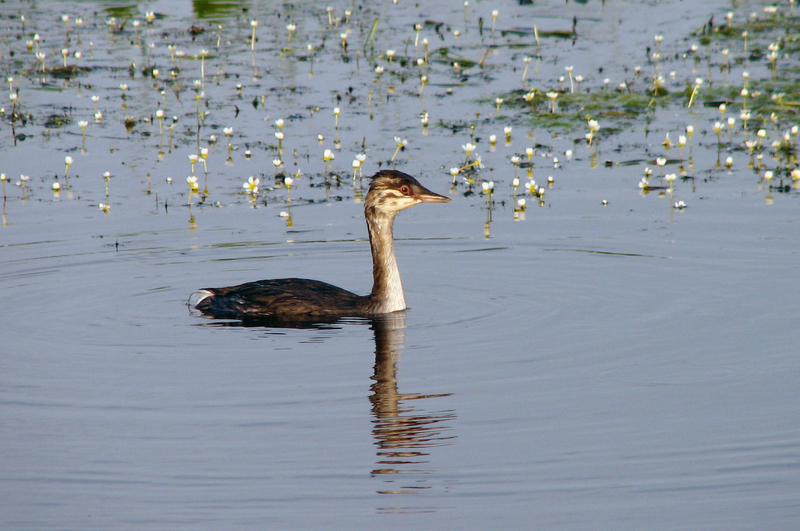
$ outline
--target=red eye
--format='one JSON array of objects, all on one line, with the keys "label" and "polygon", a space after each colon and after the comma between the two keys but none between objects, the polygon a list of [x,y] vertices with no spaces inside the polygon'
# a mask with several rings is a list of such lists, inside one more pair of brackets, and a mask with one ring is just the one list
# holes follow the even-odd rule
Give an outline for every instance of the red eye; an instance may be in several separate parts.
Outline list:
[{"label": "red eye", "polygon": [[404,185],[400,188],[401,193],[402,193],[405,195],[410,195],[410,189],[408,186]]}]

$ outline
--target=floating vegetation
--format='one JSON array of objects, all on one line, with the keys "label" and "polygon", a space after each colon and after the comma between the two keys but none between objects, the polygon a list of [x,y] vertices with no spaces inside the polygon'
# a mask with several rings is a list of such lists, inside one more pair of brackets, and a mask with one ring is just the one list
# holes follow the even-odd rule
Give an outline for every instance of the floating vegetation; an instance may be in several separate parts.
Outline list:
[{"label": "floating vegetation", "polygon": [[[800,110],[800,64],[793,52],[800,50],[800,20],[784,6],[751,13],[732,12],[721,21],[712,20],[672,42],[657,33],[627,56],[585,60],[586,49],[599,45],[581,34],[581,16],[550,17],[553,27],[542,28],[536,15],[528,27],[506,25],[520,15],[467,4],[436,20],[419,19],[414,7],[394,5],[358,10],[287,6],[279,18],[266,8],[252,8],[245,15],[233,5],[202,5],[190,17],[140,11],[136,6],[114,7],[85,16],[65,14],[55,26],[39,13],[4,19],[10,52],[0,58],[7,75],[9,106],[0,110],[0,118],[11,132],[0,137],[3,147],[20,149],[25,138],[50,142],[46,149],[106,167],[120,166],[132,176],[147,175],[147,194],[154,192],[153,182],[166,184],[161,196],[186,195],[185,187],[171,187],[172,176],[185,172],[185,156],[192,155],[190,197],[173,198],[172,204],[283,203],[310,204],[335,191],[358,202],[363,196],[360,178],[382,167],[413,166],[406,171],[436,171],[458,194],[490,196],[481,206],[491,211],[509,202],[520,220],[517,190],[531,190],[542,206],[557,198],[562,180],[548,182],[547,201],[533,174],[541,168],[566,170],[587,160],[589,168],[624,168],[663,159],[668,169],[642,189],[681,192],[681,184],[697,175],[696,156],[705,149],[712,151],[712,169],[737,169],[732,154],[771,189],[782,179],[793,183],[797,162],[796,127]],[[26,194],[60,171],[54,159],[41,169],[0,167],[6,173],[34,174],[41,178],[24,181]],[[383,21],[399,13],[413,23],[396,28]],[[527,14],[540,14],[538,6],[517,6]],[[241,184],[259,181],[247,195]],[[665,185],[665,174],[681,177]]]},{"label": "floating vegetation", "polygon": [[49,129],[55,129],[60,128],[73,122],[72,118],[65,114],[50,114],[46,119],[44,123],[45,127]]},{"label": "floating vegetation", "polygon": [[[522,111],[522,115],[532,126],[560,130],[574,130],[581,127],[587,114],[598,117],[610,117],[622,120],[635,118],[657,105],[664,107],[671,102],[670,98],[641,94],[619,90],[608,90],[602,89],[595,92],[574,93],[553,91],[545,93],[538,89],[526,90],[517,90],[503,95],[503,99],[511,106]],[[556,100],[558,111],[554,112]]]}]

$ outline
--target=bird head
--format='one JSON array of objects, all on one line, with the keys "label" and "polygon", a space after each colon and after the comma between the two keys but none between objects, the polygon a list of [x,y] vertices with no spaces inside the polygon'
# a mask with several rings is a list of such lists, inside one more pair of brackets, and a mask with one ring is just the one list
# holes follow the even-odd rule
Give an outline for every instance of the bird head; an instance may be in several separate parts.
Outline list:
[{"label": "bird head", "polygon": [[421,203],[442,203],[451,202],[450,198],[435,193],[422,186],[413,176],[394,170],[382,170],[375,174],[371,181],[365,204],[367,210],[371,209],[378,213],[394,215],[402,210]]}]

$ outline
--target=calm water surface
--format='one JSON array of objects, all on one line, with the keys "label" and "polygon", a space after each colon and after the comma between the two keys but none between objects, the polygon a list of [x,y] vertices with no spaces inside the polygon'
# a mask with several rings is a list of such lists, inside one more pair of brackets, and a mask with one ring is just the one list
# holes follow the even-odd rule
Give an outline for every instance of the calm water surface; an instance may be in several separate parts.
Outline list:
[{"label": "calm water surface", "polygon": [[[0,171],[8,175],[0,240],[0,526],[4,529],[362,529],[393,526],[420,529],[794,529],[800,520],[799,305],[800,197],[785,174],[781,190],[767,185],[762,172],[780,169],[765,146],[762,169],[750,168],[742,131],[718,150],[712,124],[721,118],[715,105],[669,104],[637,116],[602,115],[600,148],[587,145],[582,121],[550,130],[530,121],[508,94],[522,88],[523,57],[533,55],[525,89],[566,90],[565,65],[584,76],[583,91],[634,80],[633,68],[651,71],[646,50],[658,32],[667,61],[660,68],[671,91],[713,71],[714,83],[740,83],[742,70],[769,79],[769,61],[713,41],[700,67],[680,57],[712,14],[721,25],[731,2],[474,3],[446,2],[373,6],[344,3],[217,6],[213,3],[3,3],[1,61],[29,121],[12,125],[10,102],[0,125]],[[449,205],[422,205],[401,214],[394,229],[409,309],[404,316],[294,328],[245,327],[190,315],[184,301],[196,288],[291,275],[319,279],[365,294],[370,288],[371,263],[357,181],[353,187],[351,159],[365,151],[365,175],[392,165],[455,200]],[[673,191],[640,192],[639,180],[660,156],[670,159],[664,173],[679,173]],[[522,184],[513,196],[511,155],[526,161],[525,147],[535,147],[530,169],[545,192],[541,202],[526,191],[528,165],[516,169]],[[485,167],[453,188],[449,169],[464,164],[466,142],[473,141]],[[197,165],[201,196],[188,194],[189,155],[208,147],[208,175]],[[84,72],[58,77],[62,46],[83,52]],[[443,45],[476,63],[490,49],[484,68],[465,62],[462,73],[434,55]],[[716,56],[724,45],[740,59],[723,82]],[[25,42],[39,33],[49,72],[42,73]],[[768,129],[767,144],[799,121],[789,111]],[[667,131],[676,145],[687,124],[696,127],[689,147],[662,147]],[[428,83],[419,95],[423,38],[429,39]],[[271,163],[280,156],[287,176],[302,171],[288,192]],[[762,16],[762,2],[734,6],[735,17]],[[262,179],[257,199],[242,193],[250,175]],[[545,31],[568,31],[578,16],[577,39],[548,36]],[[325,148],[336,153],[331,176],[321,159]],[[480,182],[495,183],[491,210]],[[286,120],[279,154],[274,120]],[[255,50],[250,51],[251,19],[259,20]],[[397,136],[409,142],[393,162]],[[166,109],[163,136],[154,113]],[[141,68],[159,68],[159,76],[144,77]],[[515,213],[515,199],[524,197],[527,209]],[[284,26],[297,24],[290,43]],[[74,162],[64,178],[64,156]],[[78,121],[88,120],[85,142]],[[531,26],[543,33],[538,47]]]}]

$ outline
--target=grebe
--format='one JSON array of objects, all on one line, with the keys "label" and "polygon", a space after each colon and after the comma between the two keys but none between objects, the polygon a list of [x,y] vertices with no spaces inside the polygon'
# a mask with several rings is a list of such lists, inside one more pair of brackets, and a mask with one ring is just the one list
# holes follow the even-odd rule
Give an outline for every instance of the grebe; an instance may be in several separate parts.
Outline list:
[{"label": "grebe", "polygon": [[321,281],[294,278],[262,280],[229,287],[200,289],[189,297],[189,306],[215,318],[249,320],[269,319],[276,320],[302,320],[344,317],[363,317],[385,314],[406,309],[404,294],[393,245],[393,223],[396,216],[403,209],[422,203],[446,203],[452,200],[428,190],[410,175],[394,170],[382,170],[373,176],[365,202],[365,214],[372,254],[374,283],[370,295],[361,296]]}]

